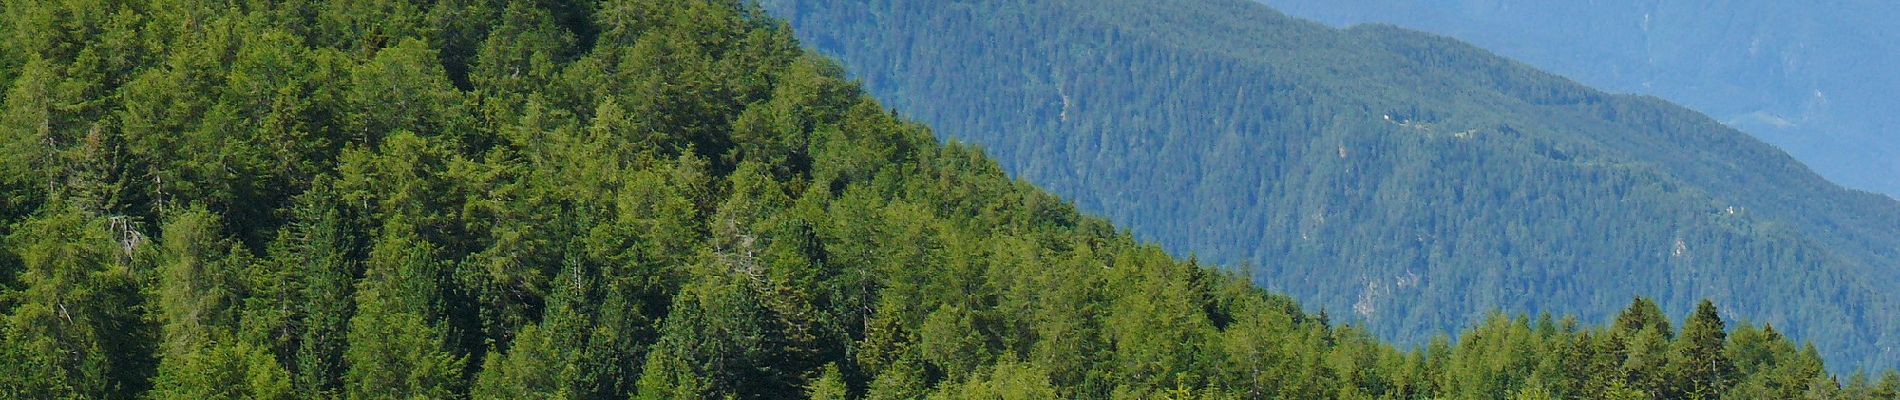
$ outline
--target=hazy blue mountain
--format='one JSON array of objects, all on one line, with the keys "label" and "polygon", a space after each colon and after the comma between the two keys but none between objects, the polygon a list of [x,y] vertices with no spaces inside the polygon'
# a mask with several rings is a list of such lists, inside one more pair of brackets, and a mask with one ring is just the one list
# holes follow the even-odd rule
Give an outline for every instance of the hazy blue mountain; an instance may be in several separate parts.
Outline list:
[{"label": "hazy blue mountain", "polygon": [[951,138],[981,146],[1006,169],[1177,253],[1250,269],[1258,284],[1296,297],[1385,337],[1415,344],[1502,311],[1577,314],[1587,322],[1605,322],[1634,295],[1653,296],[1671,315],[1686,313],[1700,297],[1714,298],[1737,318],[1783,326],[1791,337],[1817,342],[1837,367],[1892,365],[1900,358],[1900,298],[1889,289],[1900,277],[1900,202],[1832,184],[1781,151],[1702,114],[1656,98],[1608,94],[1441,36],[1382,26],[1340,30],[1288,17],[1252,0],[865,1],[767,0],[765,7],[788,20],[804,43],[839,59],[875,98]]},{"label": "hazy blue mountain", "polygon": [[1377,22],[1452,36],[1503,55],[1608,91],[1656,95],[1693,108],[1782,148],[1827,177],[1848,186],[1900,196],[1900,98],[1900,75],[1893,72],[1900,58],[1900,2],[1878,0],[1690,2],[1651,0],[1554,1],[1430,0],[1260,0],[1295,16],[1314,19],[1337,26]]}]

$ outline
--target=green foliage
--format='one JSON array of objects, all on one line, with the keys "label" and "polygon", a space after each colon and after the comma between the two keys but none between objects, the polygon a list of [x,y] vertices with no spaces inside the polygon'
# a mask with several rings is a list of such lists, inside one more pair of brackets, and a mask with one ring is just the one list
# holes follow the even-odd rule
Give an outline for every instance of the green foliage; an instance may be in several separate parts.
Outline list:
[{"label": "green foliage", "polygon": [[1652,330],[1664,337],[1673,337],[1675,334],[1670,325],[1667,318],[1653,301],[1645,298],[1637,298],[1616,319],[1612,328],[1619,333],[1626,335],[1635,335],[1647,330]]},{"label": "green foliage", "polygon": [[533,326],[522,329],[512,343],[512,347],[506,355],[489,353],[469,395],[479,398],[569,398],[577,396],[563,385],[563,375],[573,374],[568,366],[576,365],[572,362],[553,358],[563,353],[552,344],[552,334],[543,334]]},{"label": "green foliage", "polygon": [[115,223],[68,208],[50,209],[11,228],[5,245],[23,265],[15,279],[20,288],[10,296],[4,336],[8,354],[20,357],[8,367],[10,374],[0,380],[0,392],[27,397],[60,398],[126,397],[146,389],[156,340],[151,329],[143,323],[143,300],[129,264],[131,253],[143,239],[137,236],[123,237],[124,243],[109,236]]},{"label": "green foliage", "polygon": [[296,222],[287,228],[280,240],[283,244],[273,256],[291,276],[285,282],[286,297],[297,300],[289,308],[294,309],[298,327],[293,360],[286,366],[295,371],[294,382],[298,392],[315,395],[333,395],[342,389],[342,377],[345,369],[342,357],[347,346],[348,324],[353,311],[354,283],[358,272],[351,252],[354,236],[337,208],[334,191],[327,178],[319,178],[311,190],[299,196],[290,208]]},{"label": "green foliage", "polygon": [[1727,336],[1726,329],[1713,304],[1705,299],[1696,309],[1686,322],[1681,336],[1670,355],[1669,376],[1674,388],[1669,392],[1673,396],[1687,398],[1718,398],[1721,391],[1732,385],[1736,375],[1736,366],[1726,353]]},{"label": "green foliage", "polygon": [[274,296],[263,286],[280,284],[275,279],[249,279],[261,262],[247,258],[248,251],[216,236],[226,231],[216,216],[201,208],[175,210],[164,223],[157,273],[156,318],[163,328],[158,350],[160,362],[151,396],[159,398],[197,399],[208,398],[292,398],[291,377],[262,337],[268,335],[270,314],[246,307],[247,303],[261,305]]},{"label": "green foliage", "polygon": [[1742,323],[1730,335],[1711,304],[1675,333],[1657,303],[1640,299],[1611,327],[1499,317],[1420,351],[1402,351],[1234,276],[1178,259],[1007,175],[980,151],[937,139],[867,99],[829,60],[800,51],[782,26],[737,1],[421,2],[362,1],[209,3],[155,0],[112,2],[6,2],[0,69],[12,80],[0,119],[4,196],[0,226],[0,398],[540,398],[641,399],[915,398],[1640,398],[1652,395],[1878,396],[1896,383],[1834,383],[1814,349]]},{"label": "green foliage", "polygon": [[289,375],[268,350],[240,342],[236,344],[213,344],[184,355],[167,357],[160,367],[159,379],[149,397],[163,399],[291,399],[297,397],[298,392],[293,391]]},{"label": "green foliage", "polygon": [[844,400],[848,398],[848,389],[839,370],[835,364],[827,364],[820,376],[811,383],[806,392],[806,398],[813,400]]},{"label": "green foliage", "polygon": [[159,266],[157,305],[160,310],[159,320],[164,324],[164,338],[161,352],[166,360],[187,355],[232,333],[237,321],[236,308],[238,300],[243,294],[238,286],[237,271],[243,260],[237,257],[226,257],[232,249],[217,236],[225,230],[214,217],[202,209],[191,209],[175,214],[166,220],[160,245],[163,258]]},{"label": "green foliage", "polygon": [[349,345],[342,358],[349,367],[344,374],[345,393],[351,398],[448,398],[465,384],[461,376],[464,359],[453,354],[444,348],[444,336],[415,313],[400,310],[401,305],[387,299],[381,288],[364,288],[357,293],[356,315],[351,319],[348,335]]},{"label": "green foliage", "polygon": [[931,400],[976,399],[1030,400],[1039,399],[1055,399],[1060,398],[1050,383],[1048,374],[1037,367],[1006,362],[995,365],[993,370],[978,376],[974,376],[960,384],[946,385],[930,396]]}]

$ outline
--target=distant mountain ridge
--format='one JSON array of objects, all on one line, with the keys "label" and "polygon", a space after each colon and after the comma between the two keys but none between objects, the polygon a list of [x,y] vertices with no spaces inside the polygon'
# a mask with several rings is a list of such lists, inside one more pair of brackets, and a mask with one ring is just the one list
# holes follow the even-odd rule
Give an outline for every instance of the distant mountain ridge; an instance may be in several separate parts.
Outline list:
[{"label": "distant mountain ridge", "polygon": [[1790,336],[1819,343],[1835,366],[1892,367],[1900,356],[1900,302],[1884,288],[1899,279],[1900,202],[1830,184],[1791,157],[1705,116],[1659,99],[1606,94],[1443,37],[1378,26],[1339,30],[1291,18],[1247,0],[1001,2],[984,0],[838,5],[806,0],[770,0],[765,6],[790,22],[805,43],[839,59],[880,100],[953,138],[983,147],[1010,171],[1173,250],[1228,264],[1250,264],[1257,282],[1366,325],[1376,334],[1413,343],[1470,323],[1493,311],[1575,313],[1591,322],[1606,319],[1633,294],[1655,296],[1667,311],[1680,316],[1698,297],[1714,297],[1738,318],[1789,326]]},{"label": "distant mountain ridge", "polygon": [[1609,91],[1658,95],[1701,111],[1786,150],[1832,180],[1854,187],[1900,197],[1900,121],[1899,77],[1889,72],[1900,56],[1900,3],[1881,1],[1786,2],[1766,1],[1725,2],[1720,6],[1651,0],[1569,1],[1260,0],[1290,14],[1339,26],[1367,23],[1385,23],[1452,36]]}]

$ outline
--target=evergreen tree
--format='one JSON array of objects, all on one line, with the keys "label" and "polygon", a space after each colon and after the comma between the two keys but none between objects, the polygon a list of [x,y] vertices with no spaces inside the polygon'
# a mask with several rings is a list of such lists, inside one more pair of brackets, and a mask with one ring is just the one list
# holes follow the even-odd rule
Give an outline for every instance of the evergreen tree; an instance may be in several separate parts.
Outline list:
[{"label": "evergreen tree", "polygon": [[998,364],[985,374],[974,376],[960,384],[946,385],[931,395],[928,399],[993,399],[1016,400],[1051,399],[1058,398],[1055,389],[1050,385],[1047,373],[1033,366],[1005,362]]},{"label": "evergreen tree", "polygon": [[1872,394],[1872,398],[1879,399],[1900,399],[1900,372],[1890,371],[1883,375],[1878,385],[1874,390]]},{"label": "evergreen tree", "polygon": [[806,397],[811,400],[843,400],[848,398],[848,389],[843,382],[843,378],[836,365],[827,365],[820,376],[807,388]]},{"label": "evergreen tree", "polygon": [[319,179],[310,191],[299,197],[293,209],[294,218],[285,239],[288,243],[278,257],[292,272],[295,295],[302,303],[297,305],[298,340],[293,363],[295,374],[293,380],[298,392],[323,396],[336,395],[343,387],[342,380],[346,367],[342,357],[348,345],[349,322],[354,314],[354,281],[359,272],[353,259],[352,245],[356,242],[337,206],[330,179]]},{"label": "evergreen tree", "polygon": [[1720,398],[1726,388],[1733,384],[1737,372],[1734,362],[1724,351],[1728,344],[1725,325],[1711,301],[1703,300],[1685,322],[1681,336],[1677,339],[1669,358],[1669,377],[1672,387],[1668,394],[1679,398]]},{"label": "evergreen tree", "polygon": [[390,298],[401,295],[383,293],[386,289],[372,286],[359,288],[357,295],[356,314],[350,321],[349,346],[342,358],[349,367],[344,374],[345,394],[357,398],[396,397],[401,398],[439,398],[452,396],[462,385],[461,373],[466,359],[455,355],[443,348],[446,338],[416,313],[404,311],[398,301]]},{"label": "evergreen tree", "polygon": [[246,282],[245,272],[263,263],[249,258],[247,251],[218,237],[225,230],[217,218],[201,207],[175,211],[168,217],[161,241],[157,302],[159,310],[157,318],[163,323],[162,340],[158,350],[160,360],[151,396],[159,398],[193,399],[208,398],[292,398],[290,376],[268,346],[260,344],[259,332],[246,332],[243,327],[258,324],[245,317],[264,317],[260,313],[242,313],[243,299],[250,298],[254,304],[273,296],[252,293],[247,287],[256,282]]},{"label": "evergreen tree", "polygon": [[383,228],[383,237],[378,239],[370,251],[365,278],[358,283],[354,299],[355,315],[350,319],[347,339],[349,346],[342,357],[348,368],[344,375],[346,393],[353,397],[448,397],[466,385],[462,375],[466,358],[456,354],[440,324],[443,273],[429,245],[420,241],[413,230],[401,217],[392,215]]},{"label": "evergreen tree", "polygon": [[1649,299],[1638,297],[1632,301],[1631,305],[1616,318],[1613,329],[1622,334],[1635,334],[1646,329],[1652,329],[1660,333],[1664,338],[1673,338],[1675,334],[1667,318],[1662,312],[1659,306]]},{"label": "evergreen tree", "polygon": [[115,223],[68,208],[55,208],[13,226],[6,238],[7,247],[22,264],[12,308],[6,316],[5,343],[12,358],[0,392],[31,398],[128,398],[146,389],[152,372],[155,331],[145,323],[142,297],[129,263],[146,243],[137,235],[113,239]]}]

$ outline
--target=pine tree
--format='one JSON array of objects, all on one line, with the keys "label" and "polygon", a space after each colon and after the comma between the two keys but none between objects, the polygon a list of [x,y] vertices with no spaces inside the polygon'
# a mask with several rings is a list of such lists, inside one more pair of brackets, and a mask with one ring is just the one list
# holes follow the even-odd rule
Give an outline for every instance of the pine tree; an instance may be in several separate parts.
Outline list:
[{"label": "pine tree", "polygon": [[294,217],[287,236],[286,252],[277,256],[291,271],[290,284],[300,302],[295,309],[299,327],[293,379],[298,392],[323,396],[335,395],[341,389],[345,366],[343,358],[347,344],[349,322],[353,315],[354,280],[359,272],[351,250],[356,241],[337,206],[331,179],[322,178],[314,182],[312,190],[297,198],[293,210]]},{"label": "pine tree", "polygon": [[244,273],[265,264],[248,257],[247,251],[218,236],[225,231],[217,217],[204,209],[195,207],[171,212],[164,227],[159,269],[158,319],[163,323],[163,336],[159,350],[160,362],[151,396],[158,398],[193,399],[238,397],[266,399],[292,397],[290,377],[261,336],[269,332],[247,332],[242,328],[257,323],[242,317],[265,317],[265,313],[243,313],[241,299],[250,297],[256,305],[274,296],[253,294],[249,287],[263,282],[245,282]]},{"label": "pine tree", "polygon": [[1666,394],[1682,398],[1700,398],[1709,399],[1720,398],[1729,386],[1735,382],[1736,366],[1725,351],[1727,335],[1724,324],[1712,302],[1704,299],[1684,323],[1683,331],[1671,350],[1668,369],[1671,389]]},{"label": "pine tree", "polygon": [[356,313],[350,320],[344,362],[349,366],[344,376],[348,395],[354,397],[449,397],[463,386],[463,367],[467,359],[456,354],[440,324],[443,271],[434,256],[432,246],[416,237],[414,230],[401,216],[391,215],[383,228],[383,235],[371,249],[364,279],[358,283],[355,298]]},{"label": "pine tree", "polygon": [[163,230],[159,283],[158,307],[161,311],[159,318],[164,323],[164,339],[161,348],[162,359],[161,370],[174,359],[181,360],[213,343],[227,341],[235,333],[237,300],[243,294],[237,284],[237,267],[227,254],[236,251],[218,236],[224,231],[218,219],[202,208],[191,208],[173,213],[168,217]]},{"label": "pine tree", "polygon": [[450,398],[462,385],[461,373],[466,359],[455,355],[443,348],[447,338],[416,313],[402,310],[401,302],[388,298],[402,295],[384,292],[389,289],[367,285],[357,291],[356,315],[351,318],[348,340],[350,344],[342,358],[349,366],[344,375],[345,393],[352,398]]},{"label": "pine tree", "polygon": [[1666,338],[1673,338],[1674,334],[1667,317],[1663,314],[1659,306],[1650,299],[1639,297],[1633,300],[1631,305],[1616,318],[1613,329],[1626,335],[1633,334],[1645,329],[1653,329],[1660,333]]},{"label": "pine tree", "polygon": [[8,354],[22,356],[8,368],[13,374],[0,379],[0,393],[20,394],[24,397],[79,397],[84,398],[129,397],[146,389],[153,367],[152,353],[157,334],[144,321],[143,299],[137,288],[137,281],[127,263],[145,244],[137,235],[114,240],[113,223],[61,206],[16,225],[5,239],[8,248],[21,262],[17,303],[6,317],[4,339]]},{"label": "pine tree", "polygon": [[507,346],[505,353],[489,351],[470,394],[479,398],[582,398],[588,389],[589,367],[587,353],[598,350],[588,347],[590,336],[606,334],[588,327],[592,322],[586,313],[592,309],[587,303],[588,293],[592,291],[593,281],[582,268],[570,264],[555,280],[556,287],[547,299],[547,308],[540,323],[524,327]]},{"label": "pine tree", "polygon": [[823,369],[819,377],[813,380],[806,390],[806,398],[812,400],[846,400],[848,396],[848,389],[838,368],[835,364],[828,364]]},{"label": "pine tree", "polygon": [[1058,398],[1056,391],[1050,384],[1048,373],[1035,366],[1003,361],[985,373],[972,376],[968,379],[956,384],[947,384],[928,397],[932,400],[977,399],[1029,400]]},{"label": "pine tree", "polygon": [[1671,353],[1671,331],[1666,318],[1655,304],[1646,299],[1637,298],[1631,307],[1618,317],[1611,329],[1618,353],[1625,389],[1661,396],[1668,387],[1670,378],[1667,368],[1668,359]]},{"label": "pine tree", "polygon": [[1874,390],[1872,394],[1874,399],[1895,400],[1900,400],[1900,372],[1890,371],[1883,375],[1878,385]]}]

